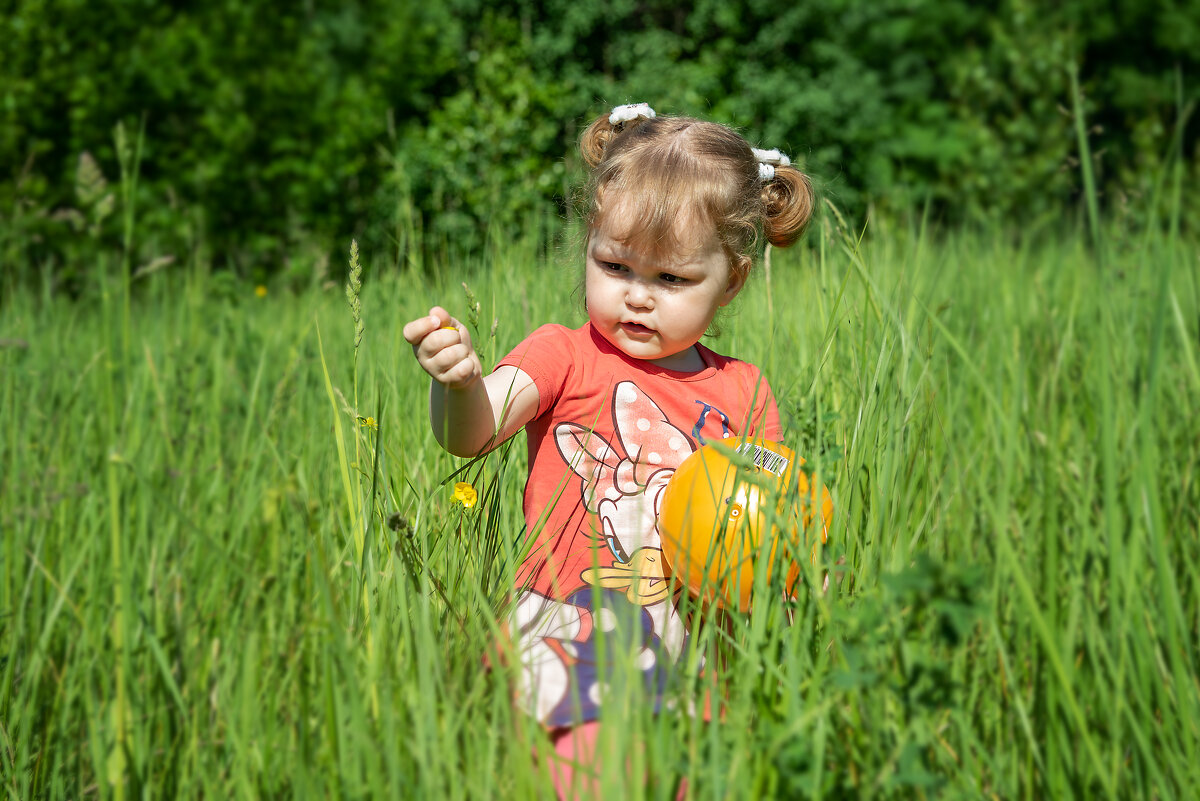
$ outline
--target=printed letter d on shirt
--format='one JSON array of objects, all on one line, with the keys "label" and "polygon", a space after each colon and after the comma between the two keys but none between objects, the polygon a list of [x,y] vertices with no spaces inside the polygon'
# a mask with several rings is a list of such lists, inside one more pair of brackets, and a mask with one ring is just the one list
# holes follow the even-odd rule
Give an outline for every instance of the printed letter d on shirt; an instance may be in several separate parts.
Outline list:
[{"label": "printed letter d on shirt", "polygon": [[698,418],[692,430],[692,437],[702,444],[704,444],[705,440],[701,433],[705,425],[710,412],[714,412],[719,416],[722,429],[722,439],[730,436],[729,420],[726,414],[722,411],[701,400],[695,400],[694,402],[701,405],[702,409]]}]

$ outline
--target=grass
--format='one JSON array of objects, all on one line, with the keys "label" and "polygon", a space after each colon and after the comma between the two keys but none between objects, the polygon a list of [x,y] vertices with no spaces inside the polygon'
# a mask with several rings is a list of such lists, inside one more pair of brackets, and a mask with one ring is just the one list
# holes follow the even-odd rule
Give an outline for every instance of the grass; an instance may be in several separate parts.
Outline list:
[{"label": "grass", "polygon": [[[148,276],[126,300],[128,265],[98,263],[91,300],[78,303],[12,286],[0,307],[0,684],[0,786],[7,798],[172,797],[550,798],[548,777],[530,756],[540,732],[509,705],[505,666],[481,667],[520,554],[523,437],[480,462],[457,461],[438,450],[426,423],[427,384],[399,330],[436,301],[467,317],[466,282],[478,303],[474,340],[491,363],[542,321],[581,322],[571,260],[514,243],[467,264],[374,265],[360,293],[362,342],[339,288],[266,294],[195,267]],[[1194,246],[1173,233],[1125,239],[1105,230],[1103,266],[1083,232],[1037,243],[999,234],[875,228],[861,241],[827,213],[802,251],[773,253],[770,286],[762,274],[745,290],[715,347],[762,365],[780,401],[789,443],[823,476],[835,499],[834,529],[806,585],[845,558],[830,593],[804,592],[787,627],[778,603],[703,632],[699,645],[726,660],[724,724],[709,726],[680,710],[653,716],[633,703],[612,706],[610,733],[606,794],[669,799],[684,775],[696,798],[829,797],[1184,797],[1200,782],[1200,488],[1200,288]],[[451,501],[454,482],[467,480],[481,502],[467,510]],[[628,779],[645,765],[660,780],[648,787]]]}]

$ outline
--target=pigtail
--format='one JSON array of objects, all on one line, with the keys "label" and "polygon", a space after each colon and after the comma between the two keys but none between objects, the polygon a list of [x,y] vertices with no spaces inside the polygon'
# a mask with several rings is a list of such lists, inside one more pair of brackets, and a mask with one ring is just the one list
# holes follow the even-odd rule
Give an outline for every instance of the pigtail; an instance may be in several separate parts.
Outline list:
[{"label": "pigtail", "polygon": [[608,120],[609,115],[605,114],[599,117],[588,126],[581,136],[579,146],[582,157],[589,168],[595,168],[602,160],[608,145],[617,134],[620,126],[614,126]]},{"label": "pigtail", "polygon": [[791,166],[781,164],[773,167],[773,176],[762,184],[761,194],[764,216],[763,232],[768,242],[778,247],[787,247],[795,243],[804,232],[811,218],[815,203],[815,195],[808,176]]},{"label": "pigtail", "polygon": [[580,151],[589,168],[595,168],[602,161],[610,143],[623,132],[639,127],[648,120],[656,119],[656,112],[646,103],[617,106],[609,113],[598,118],[585,130],[580,139]]}]

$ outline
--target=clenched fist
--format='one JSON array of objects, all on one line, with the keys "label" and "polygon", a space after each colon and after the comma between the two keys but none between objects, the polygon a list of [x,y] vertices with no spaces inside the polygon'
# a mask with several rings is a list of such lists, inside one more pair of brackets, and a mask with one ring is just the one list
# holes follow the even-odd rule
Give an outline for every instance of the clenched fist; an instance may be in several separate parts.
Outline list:
[{"label": "clenched fist", "polygon": [[450,389],[463,389],[480,380],[483,374],[481,363],[474,349],[467,329],[440,307],[433,307],[428,315],[409,322],[404,326],[403,335],[412,346],[415,357],[424,370],[436,381]]}]

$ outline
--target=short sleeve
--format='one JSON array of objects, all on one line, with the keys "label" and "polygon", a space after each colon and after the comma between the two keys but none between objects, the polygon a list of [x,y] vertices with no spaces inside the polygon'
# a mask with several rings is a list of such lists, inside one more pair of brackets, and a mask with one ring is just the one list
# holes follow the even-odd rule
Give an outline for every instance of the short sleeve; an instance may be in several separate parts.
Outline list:
[{"label": "short sleeve", "polygon": [[569,329],[557,324],[546,324],[537,329],[498,362],[497,366],[511,366],[522,370],[534,383],[539,395],[539,403],[535,417],[540,417],[554,405],[568,381],[575,362],[575,349],[569,334]]},{"label": "short sleeve", "polygon": [[753,401],[752,426],[752,434],[756,434],[761,431],[764,438],[773,441],[780,442],[784,439],[780,415],[774,395],[766,378],[756,367],[752,372],[753,378],[750,389]]}]

